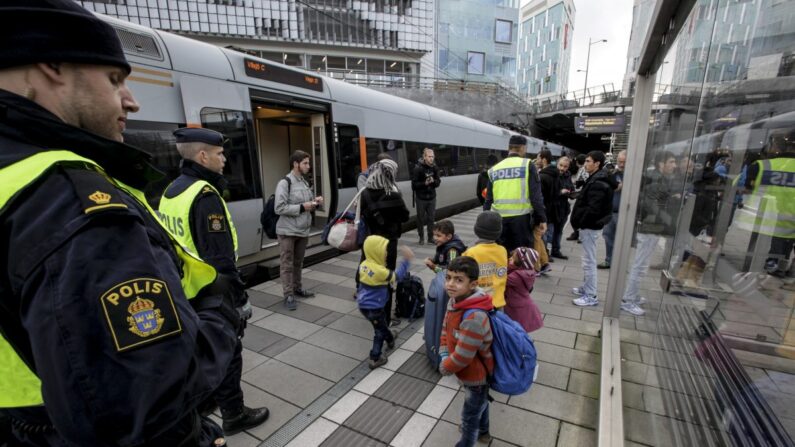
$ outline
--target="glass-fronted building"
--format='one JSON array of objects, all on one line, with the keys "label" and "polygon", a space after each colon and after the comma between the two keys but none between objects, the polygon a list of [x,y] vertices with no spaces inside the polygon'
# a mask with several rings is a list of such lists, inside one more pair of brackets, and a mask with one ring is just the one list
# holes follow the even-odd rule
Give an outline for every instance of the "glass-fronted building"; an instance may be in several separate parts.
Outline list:
[{"label": "glass-fronted building", "polygon": [[532,0],[521,7],[519,34],[517,88],[520,94],[536,99],[541,99],[547,96],[565,94],[568,89],[568,80],[571,52],[571,47],[576,11],[572,0]]},{"label": "glass-fronted building", "polygon": [[436,77],[472,81],[501,83],[514,88],[516,79],[516,49],[518,21],[518,0],[499,0],[495,1],[473,0],[436,0],[436,22],[437,36],[435,44],[436,64]]},{"label": "glass-fronted building", "polygon": [[[699,0],[687,10],[680,10],[682,1],[657,0],[636,69],[632,127],[617,229],[616,243],[607,288],[603,332],[620,331],[620,359],[613,363],[621,370],[623,383],[618,385],[623,417],[622,440],[654,446],[791,446],[795,437],[795,267],[795,68],[791,60],[795,50],[795,0]],[[602,408],[613,399],[603,386],[610,373],[603,359]],[[640,347],[640,356],[625,350],[627,342]],[[676,60],[673,71],[664,62]],[[610,418],[599,422],[609,428]]]},{"label": "glass-fronted building", "polygon": [[627,64],[624,79],[622,85],[622,97],[633,97],[634,91],[635,75],[637,71],[637,67],[643,47],[644,41],[651,18],[656,0],[634,0],[633,4],[632,25],[627,53]]},{"label": "glass-fronted building", "polygon": [[180,34],[221,46],[229,46],[284,64],[333,73],[393,76],[403,74],[420,74],[422,56],[433,50],[433,2],[428,0],[315,0],[298,2],[290,0],[116,0],[106,1],[77,1],[87,9],[142,25]]}]

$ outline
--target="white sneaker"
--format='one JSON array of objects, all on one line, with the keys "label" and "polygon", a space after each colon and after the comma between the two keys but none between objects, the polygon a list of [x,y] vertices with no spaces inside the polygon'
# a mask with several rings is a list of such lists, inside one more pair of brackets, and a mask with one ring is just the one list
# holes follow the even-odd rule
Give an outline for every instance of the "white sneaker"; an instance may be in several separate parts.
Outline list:
[{"label": "white sneaker", "polygon": [[620,308],[625,311],[637,316],[642,316],[645,314],[645,310],[643,310],[637,303],[622,302]]},{"label": "white sneaker", "polygon": [[595,296],[586,296],[584,295],[572,300],[573,304],[583,307],[586,306],[595,306],[599,304],[599,299]]},{"label": "white sneaker", "polygon": [[571,292],[576,296],[581,297],[585,295],[584,289],[581,287],[575,287],[571,289]]}]

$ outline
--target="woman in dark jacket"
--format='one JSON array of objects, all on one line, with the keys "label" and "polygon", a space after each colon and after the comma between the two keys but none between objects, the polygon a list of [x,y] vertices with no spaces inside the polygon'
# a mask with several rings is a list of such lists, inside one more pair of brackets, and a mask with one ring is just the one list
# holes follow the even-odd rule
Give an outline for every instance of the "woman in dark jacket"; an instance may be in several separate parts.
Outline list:
[{"label": "woman in dark jacket", "polygon": [[[361,214],[370,234],[381,236],[388,239],[386,267],[391,270],[396,270],[397,250],[397,243],[402,233],[402,223],[409,220],[409,211],[395,182],[398,167],[397,163],[390,159],[385,159],[377,162],[370,169],[365,188],[361,194]],[[392,321],[392,325],[400,323],[397,319],[391,319],[391,311],[394,291],[389,287],[389,296],[386,307],[387,319]],[[358,285],[358,269],[355,279]],[[364,253],[362,253],[362,262],[364,259]]]}]

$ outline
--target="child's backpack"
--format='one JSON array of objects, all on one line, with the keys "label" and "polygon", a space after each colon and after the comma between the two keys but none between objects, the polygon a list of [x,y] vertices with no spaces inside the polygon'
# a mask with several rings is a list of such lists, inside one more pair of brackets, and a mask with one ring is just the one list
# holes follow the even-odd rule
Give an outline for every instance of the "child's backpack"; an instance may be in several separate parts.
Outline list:
[{"label": "child's backpack", "polygon": [[[489,380],[490,387],[496,391],[508,395],[517,395],[522,394],[529,390],[536,378],[537,372],[537,356],[533,341],[520,325],[508,317],[505,313],[492,310],[487,313],[490,322],[493,339],[491,347],[494,364],[494,371]],[[479,309],[469,309],[464,312],[463,319],[464,319]]]},{"label": "child's backpack", "polygon": [[[271,239],[277,239],[276,228],[279,216],[275,211],[275,194],[271,194],[266,203],[263,211],[261,215],[261,223],[264,233]],[[285,176],[283,179],[287,181],[288,189],[288,197],[291,189],[291,181],[289,177]]]},{"label": "child's backpack", "polygon": [[424,316],[425,306],[424,296],[425,297],[424,287],[421,279],[415,275],[411,275],[397,283],[396,298],[396,315],[401,318],[407,318],[411,320]]}]

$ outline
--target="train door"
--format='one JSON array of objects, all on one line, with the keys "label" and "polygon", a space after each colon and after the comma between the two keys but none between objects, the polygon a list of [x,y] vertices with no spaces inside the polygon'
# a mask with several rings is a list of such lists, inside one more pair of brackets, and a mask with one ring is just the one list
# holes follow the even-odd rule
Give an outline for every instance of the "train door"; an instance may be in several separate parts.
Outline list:
[{"label": "train door", "polygon": [[[267,197],[274,193],[278,183],[290,170],[289,156],[298,149],[310,155],[311,171],[306,179],[315,195],[324,197],[324,205],[318,208],[314,215],[312,230],[313,235],[317,237],[328,219],[332,198],[332,191],[329,176],[329,168],[330,164],[326,132],[326,117],[325,106],[305,103],[297,104],[295,102],[258,92],[252,95],[252,108],[257,134],[263,195]],[[268,247],[276,242],[263,235],[262,248]],[[311,239],[310,243],[317,242]]]},{"label": "train door", "polygon": [[224,176],[229,186],[222,192],[226,201],[236,228],[238,237],[238,256],[243,257],[260,251],[261,232],[260,215],[263,208],[262,191],[260,187],[257,153],[251,149],[254,147],[254,132],[252,120],[251,105],[247,88],[228,82],[188,75],[183,75],[180,80],[180,85],[187,126],[203,127],[222,132],[230,140],[223,146],[227,160],[224,170]]}]

